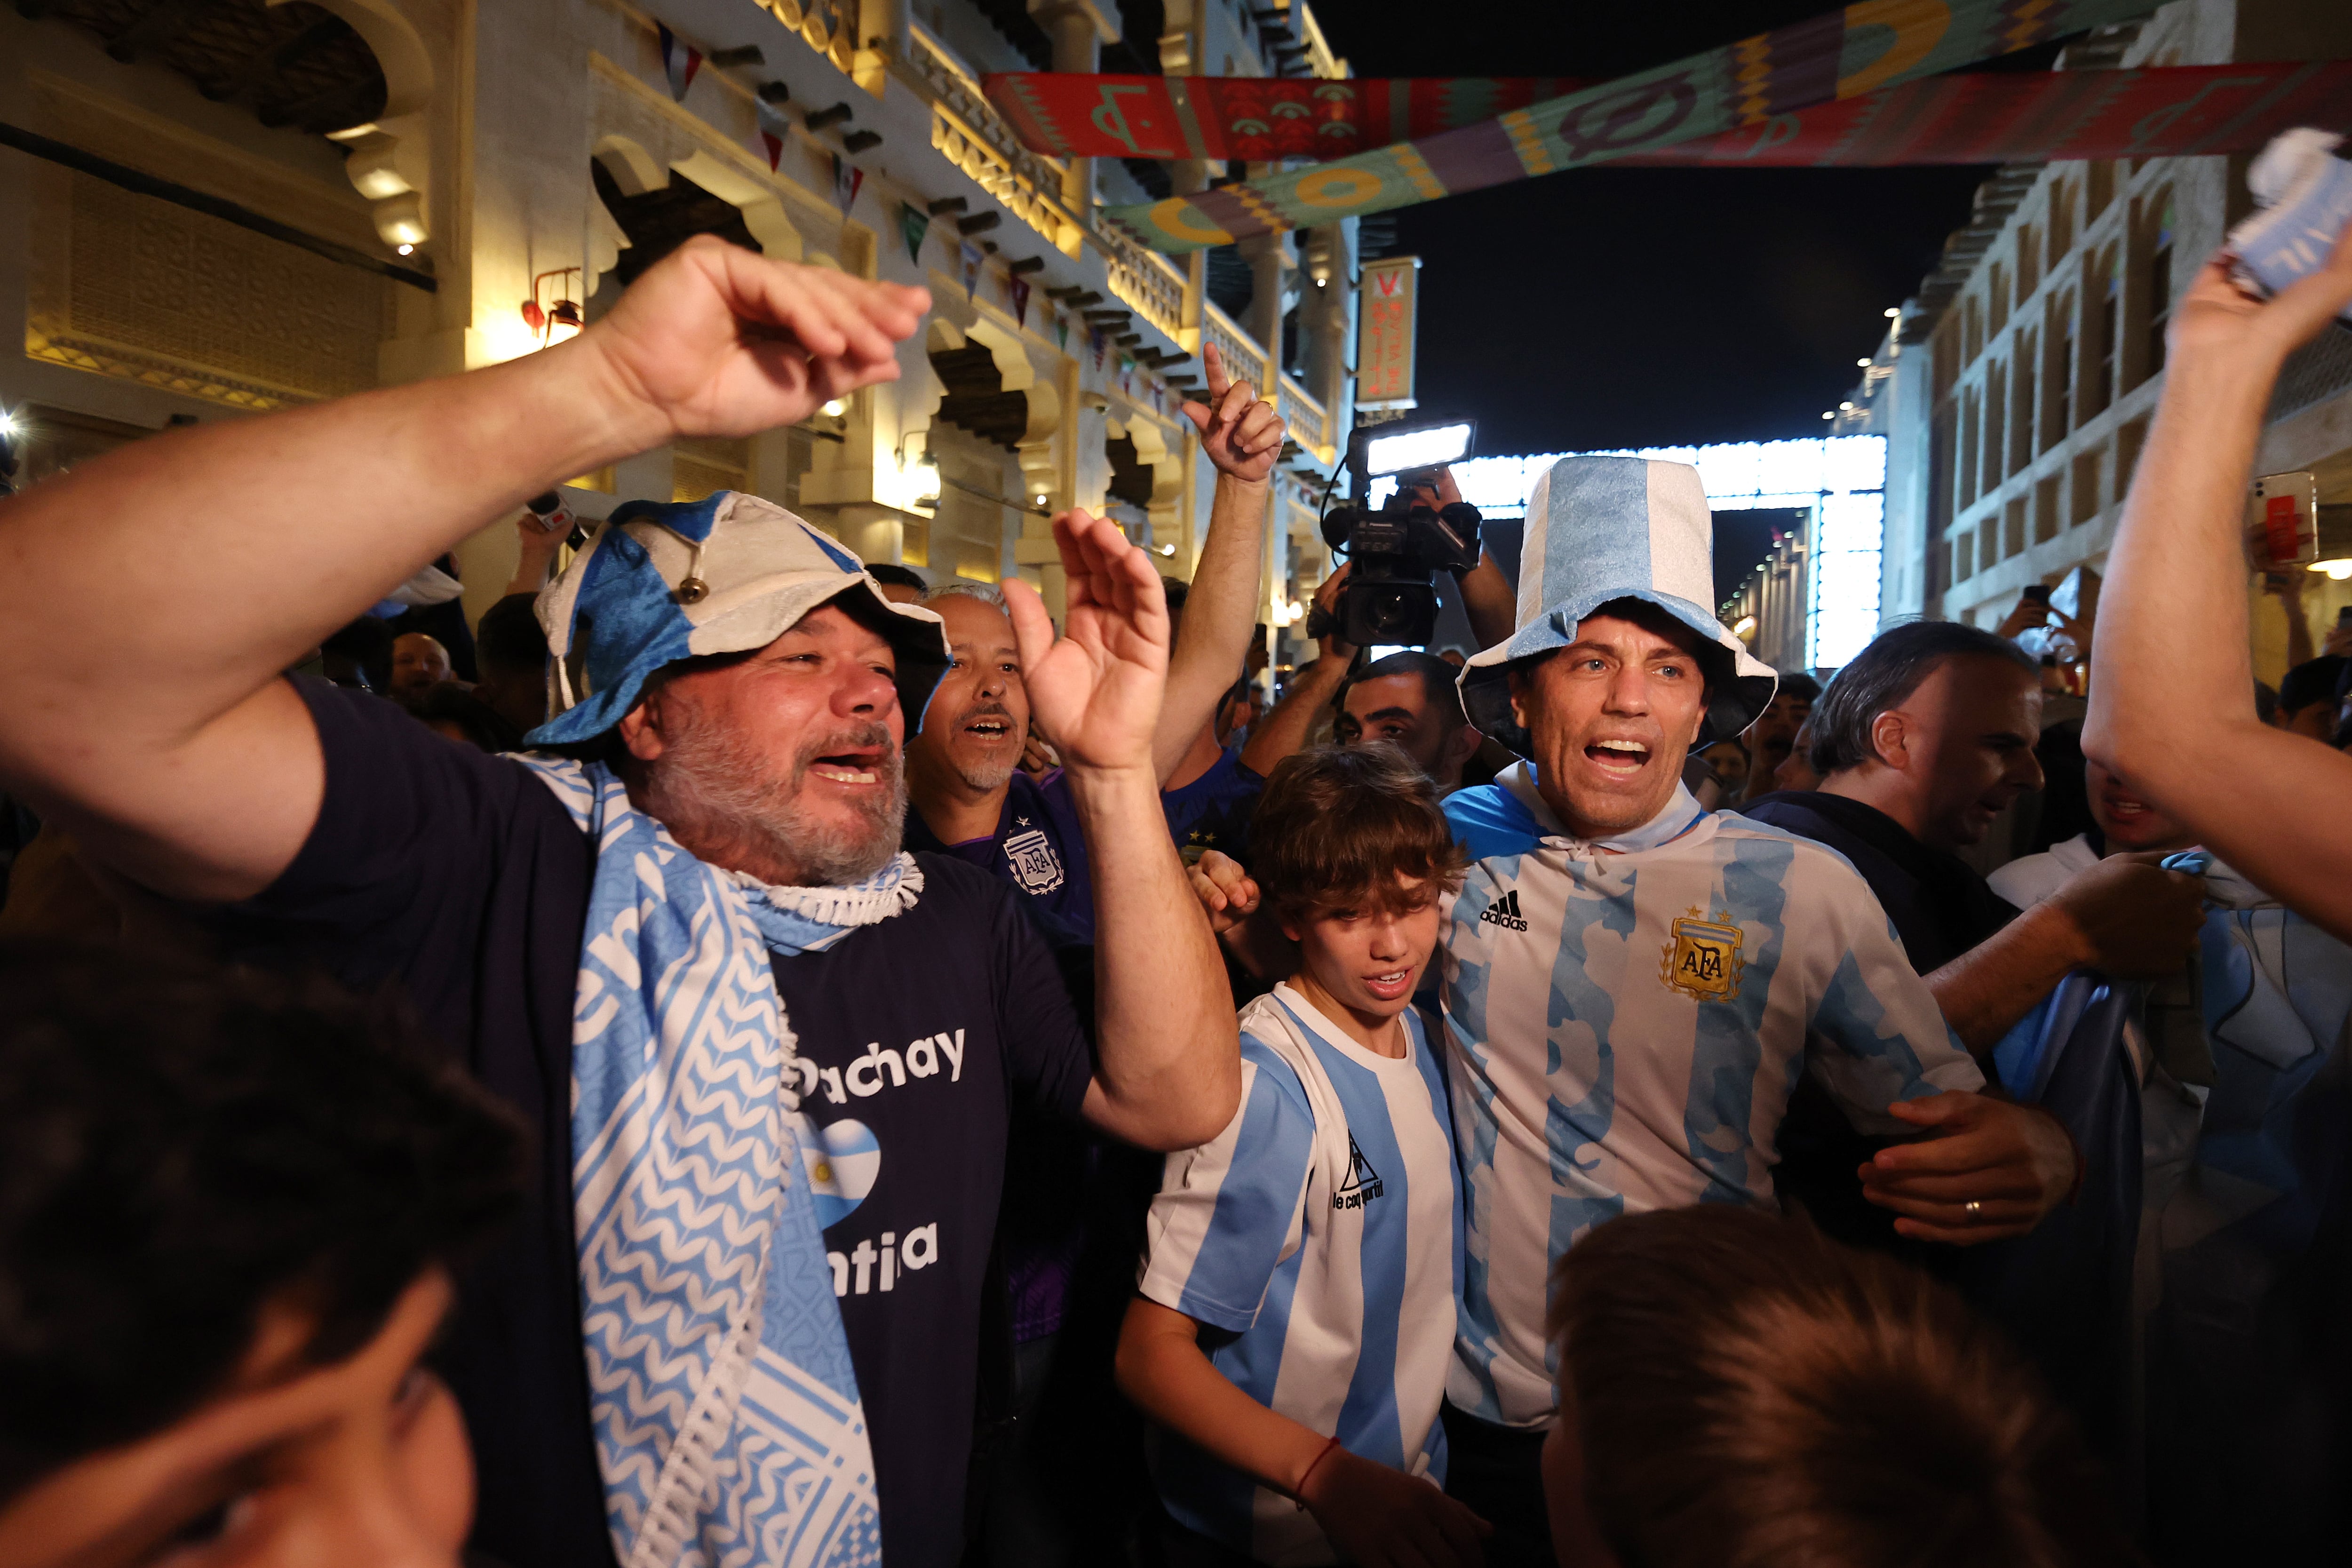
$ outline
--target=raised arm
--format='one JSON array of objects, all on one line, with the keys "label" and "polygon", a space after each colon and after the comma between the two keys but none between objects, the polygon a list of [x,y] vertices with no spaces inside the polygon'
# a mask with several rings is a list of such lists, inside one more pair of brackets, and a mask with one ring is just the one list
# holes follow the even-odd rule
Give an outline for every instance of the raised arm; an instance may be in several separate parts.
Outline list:
[{"label": "raised arm", "polygon": [[1097,1068],[1085,1098],[1084,1115],[1097,1129],[1133,1143],[1164,1151],[1191,1147],[1214,1137],[1233,1116],[1240,1093],[1239,1046],[1231,997],[1215,942],[1166,830],[1150,744],[1168,663],[1169,623],[1162,587],[1148,556],[1106,521],[1076,510],[1055,519],[1055,531],[1067,581],[1066,631],[1058,639],[1036,590],[1018,579],[1004,584],[1032,707],[1058,747],[1084,834],[1096,889]]},{"label": "raised arm", "polygon": [[2242,517],[2252,462],[2270,395],[2285,358],[2352,302],[2352,237],[2347,237],[2326,268],[2261,303],[2239,290],[2220,261],[2209,263],[2172,313],[2163,395],[2110,552],[2083,749],[2155,807],[2187,824],[2219,858],[2339,938],[2352,941],[2352,823],[2315,805],[2352,797],[2352,757],[2258,721],[2252,704]]},{"label": "raised arm", "polygon": [[695,239],[646,274],[610,315],[569,343],[489,368],[252,420],[223,421],[142,441],[0,504],[0,614],[24,651],[0,669],[0,784],[72,832],[97,858],[164,893],[223,900],[257,893],[289,864],[314,823],[323,788],[321,755],[305,709],[278,673],[442,551],[564,478],[685,435],[738,436],[796,421],[823,400],[897,374],[894,342],[911,335],[929,300],[922,292],[773,262],[714,240]]},{"label": "raised arm", "polygon": [[1181,631],[1171,658],[1166,692],[1152,745],[1156,777],[1163,783],[1172,773],[1241,672],[1256,620],[1266,521],[1271,504],[1271,473],[1286,433],[1277,411],[1244,381],[1229,381],[1220,353],[1213,343],[1202,351],[1210,402],[1183,404],[1183,411],[1199,430],[1202,449],[1217,470],[1209,530],[1185,602]]},{"label": "raised arm", "polygon": [[[1277,705],[1255,725],[1240,759],[1243,764],[1264,777],[1285,758],[1303,749],[1318,714],[1340,689],[1355,658],[1355,647],[1328,634],[1319,639],[1319,658],[1297,672],[1291,687]],[[1339,597],[1352,564],[1344,563],[1315,590],[1314,605],[1327,615],[1336,615]]]}]

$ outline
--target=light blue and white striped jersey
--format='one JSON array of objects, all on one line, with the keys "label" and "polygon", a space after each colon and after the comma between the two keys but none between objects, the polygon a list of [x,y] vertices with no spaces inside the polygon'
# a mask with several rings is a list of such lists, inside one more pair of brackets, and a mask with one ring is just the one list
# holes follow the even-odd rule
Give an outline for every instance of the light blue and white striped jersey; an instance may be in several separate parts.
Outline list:
[{"label": "light blue and white striped jersey", "polygon": [[[1234,1121],[1211,1142],[1168,1156],[1163,1189],[1151,1206],[1140,1294],[1233,1337],[1208,1351],[1215,1369],[1251,1397],[1367,1458],[1443,1483],[1445,1450],[1439,1414],[1453,1357],[1463,1256],[1459,1198],[1441,1069],[1415,1013],[1407,1008],[1408,1056],[1392,1059],[1363,1049],[1286,984],[1240,1012],[1244,1089]],[[1154,1450],[1154,1474],[1171,1515],[1186,1526],[1269,1564],[1330,1563],[1337,1559],[1311,1513],[1170,1435]]]},{"label": "light blue and white striped jersey", "polygon": [[1704,813],[1685,790],[1651,824],[1596,843],[1569,837],[1520,763],[1490,785],[1454,794],[1444,808],[1472,861],[1463,890],[1445,906],[1440,942],[1446,1042],[1465,1192],[1467,1254],[1459,1348],[1448,1395],[1464,1410],[1507,1426],[1546,1425],[1555,1410],[1553,1371],[1543,1330],[1550,1266],[1591,1227],[1617,1215],[1713,1202],[1771,1205],[1777,1133],[1800,1071],[1810,1069],[1864,1131],[1899,1132],[1888,1102],[1983,1087],[1981,1076],[1906,956],[1874,894],[1843,858],[1820,844],[1736,816]]}]

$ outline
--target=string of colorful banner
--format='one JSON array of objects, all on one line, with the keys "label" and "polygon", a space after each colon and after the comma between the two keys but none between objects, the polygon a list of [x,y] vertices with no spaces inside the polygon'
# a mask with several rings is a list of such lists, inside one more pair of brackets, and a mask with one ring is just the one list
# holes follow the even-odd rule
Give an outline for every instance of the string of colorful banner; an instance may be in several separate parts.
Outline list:
[{"label": "string of colorful banner", "polygon": [[1486,119],[1293,171],[1186,195],[1106,209],[1105,216],[1153,247],[1173,254],[1402,206],[1538,175],[1655,151],[1768,122],[1773,118],[1947,72],[2055,38],[2131,19],[2154,8],[2152,0],[1860,0],[1845,8],[1660,67],[1500,112]]},{"label": "string of colorful banner", "polygon": [[[1780,114],[1722,133],[1617,159],[1622,164],[1647,166],[1874,166],[2186,156],[2252,151],[2298,124],[2352,132],[2352,60],[2058,72],[1955,74],[1897,84],[1864,96]],[[985,78],[987,92],[1033,151],[1055,156],[1275,161],[1300,157],[1330,160],[1371,146],[1455,128],[1574,85],[1548,79],[1197,79],[1008,73]]]}]

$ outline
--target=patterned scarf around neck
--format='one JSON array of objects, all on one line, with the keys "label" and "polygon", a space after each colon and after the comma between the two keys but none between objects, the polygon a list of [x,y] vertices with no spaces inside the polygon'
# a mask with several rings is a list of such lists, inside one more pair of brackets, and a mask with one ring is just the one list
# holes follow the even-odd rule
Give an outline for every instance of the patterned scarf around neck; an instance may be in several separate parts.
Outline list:
[{"label": "patterned scarf around neck", "polygon": [[915,903],[922,875],[904,854],[866,882],[850,888],[782,889],[709,866],[680,847],[658,822],[632,807],[623,784],[603,764],[523,756],[597,847],[575,999],[571,1137],[575,1230],[592,1421],[615,1554],[623,1568],[853,1568],[882,1560],[872,1456],[802,1147],[794,1038],[780,1005],[770,956],[819,951]]}]

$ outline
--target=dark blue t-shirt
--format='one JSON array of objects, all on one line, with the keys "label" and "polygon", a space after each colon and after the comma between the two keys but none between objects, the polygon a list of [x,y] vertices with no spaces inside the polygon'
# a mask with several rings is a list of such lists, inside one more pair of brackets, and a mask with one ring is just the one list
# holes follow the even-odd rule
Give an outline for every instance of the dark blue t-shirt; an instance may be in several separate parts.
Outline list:
[{"label": "dark blue t-shirt", "polygon": [[[269,890],[217,916],[236,959],[319,966],[356,989],[402,991],[457,1060],[527,1119],[540,1152],[524,1217],[466,1273],[437,1364],[459,1397],[480,1486],[473,1547],[513,1568],[593,1568],[614,1560],[589,1421],[573,1243],[569,1141],[572,1006],[593,861],[592,847],[543,783],[519,764],[446,740],[382,699],[303,678],[294,683],[313,714],[326,763],[321,811],[302,850]],[[886,1554],[893,1568],[946,1568],[959,1559],[980,1339],[980,1297],[1014,1105],[1075,1118],[1092,1071],[1087,1039],[1049,949],[1006,888],[957,861],[924,855],[922,896],[904,913],[777,966],[780,993],[815,1089],[803,1107],[820,1125],[863,1121],[884,1154],[866,1199],[825,1231],[876,1455]],[[886,1235],[895,1256],[887,1276],[879,1260]]]},{"label": "dark blue t-shirt", "polygon": [[947,855],[984,869],[1026,895],[1032,913],[1042,910],[1053,917],[1046,929],[1080,942],[1093,942],[1095,920],[1090,868],[1082,833],[1066,774],[1056,767],[1039,779],[1017,769],[1013,774],[994,834],[952,845],[940,842],[917,808],[909,805],[904,842],[908,849]]},{"label": "dark blue t-shirt", "polygon": [[1162,792],[1162,808],[1175,843],[1188,866],[1196,863],[1206,850],[1214,849],[1246,863],[1248,825],[1266,780],[1241,763],[1239,750],[1227,747],[1210,768],[1186,786]]}]

